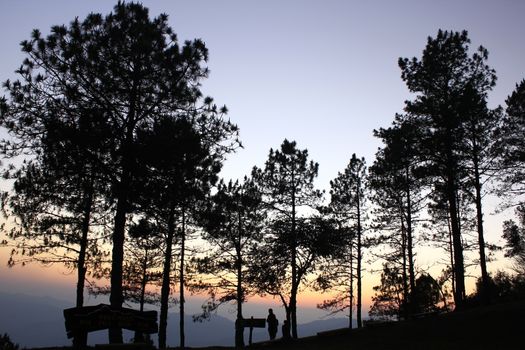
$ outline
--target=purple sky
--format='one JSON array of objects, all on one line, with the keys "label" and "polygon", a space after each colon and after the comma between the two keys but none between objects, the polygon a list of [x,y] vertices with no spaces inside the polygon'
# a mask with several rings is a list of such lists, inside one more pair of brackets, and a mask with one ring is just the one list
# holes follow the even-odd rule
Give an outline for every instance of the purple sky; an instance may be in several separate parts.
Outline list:
[{"label": "purple sky", "polygon": [[[231,120],[239,125],[244,148],[228,158],[223,171],[224,178],[240,178],[249,173],[253,165],[263,166],[270,147],[277,148],[284,138],[296,140],[299,148],[308,148],[311,158],[321,164],[317,185],[326,190],[330,180],[347,165],[352,153],[365,157],[370,165],[379,143],[372,136],[372,129],[389,126],[396,112],[402,112],[404,99],[410,98],[397,66],[398,57],[420,57],[428,36],[435,36],[438,30],[468,30],[473,49],[482,44],[489,50],[489,64],[497,70],[498,83],[490,97],[490,106],[502,104],[518,82],[525,78],[525,25],[523,20],[525,1],[489,0],[340,1],[330,0],[318,1],[280,0],[246,1],[189,0],[185,1],[143,1],[153,17],[162,12],[169,14],[169,22],[181,40],[203,38],[210,52],[210,78],[202,83],[204,93],[213,96],[218,104],[227,104]],[[89,12],[108,13],[114,5],[113,1],[101,0],[80,1],[2,0],[0,4],[0,81],[15,77],[13,72],[23,60],[18,42],[29,38],[32,29],[37,28],[46,34],[51,25],[67,23],[77,16],[82,19]],[[17,290],[22,277],[12,278],[13,274],[5,270],[6,254],[0,250],[0,290]],[[489,239],[498,239],[501,219],[488,217]]]},{"label": "purple sky", "polygon": [[[301,148],[308,148],[312,158],[320,163],[319,187],[326,188],[330,179],[345,167],[352,153],[365,156],[370,164],[379,144],[372,136],[372,129],[389,125],[395,113],[402,111],[404,99],[410,98],[397,67],[397,57],[420,57],[428,35],[435,36],[439,28],[447,30],[468,30],[474,48],[483,44],[489,51],[489,64],[497,70],[498,83],[490,97],[491,105],[501,104],[517,83],[525,77],[525,28],[522,17],[525,12],[525,2],[508,0],[494,1],[483,0],[467,1],[289,1],[143,1],[153,16],[165,11],[180,40],[202,38],[210,51],[209,67],[212,75],[203,84],[203,91],[215,98],[216,103],[228,105],[231,119],[239,125],[245,149],[232,156],[225,166],[224,177],[235,178],[249,173],[253,165],[262,165],[270,147],[278,147],[284,138],[295,139]],[[67,23],[78,15],[81,19],[89,12],[109,13],[114,3],[106,0],[77,1],[57,0],[51,1],[25,0],[21,1],[1,1],[0,6],[0,40],[1,44],[0,79],[12,78],[23,57],[19,49],[19,42],[28,38],[33,27],[46,33],[51,25]]]}]

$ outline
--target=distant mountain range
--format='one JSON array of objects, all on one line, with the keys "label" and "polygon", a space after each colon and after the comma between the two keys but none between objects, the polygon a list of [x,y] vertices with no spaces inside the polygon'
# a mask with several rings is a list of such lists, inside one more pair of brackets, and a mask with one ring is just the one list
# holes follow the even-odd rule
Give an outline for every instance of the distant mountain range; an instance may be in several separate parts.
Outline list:
[{"label": "distant mountain range", "polygon": [[[71,345],[71,340],[67,339],[64,324],[62,310],[71,307],[70,303],[49,297],[37,297],[20,294],[12,294],[0,292],[0,334],[8,333],[12,341],[23,347],[46,347]],[[234,322],[219,315],[214,315],[210,321],[198,322],[193,322],[191,315],[185,317],[185,324],[186,346],[199,347],[216,345],[221,346],[232,346],[234,342]],[[298,325],[298,332],[301,337],[314,335],[318,332],[334,329],[348,327],[348,320],[344,318],[330,318],[325,320],[320,320]],[[179,342],[179,329],[178,325],[179,315],[171,312],[168,319],[168,337],[167,342],[169,346],[177,346]],[[88,342],[90,345],[107,343],[107,331],[89,333]],[[267,330],[255,328],[253,332],[253,342],[268,340]],[[124,336],[125,341],[129,341],[133,337],[132,332],[125,331]],[[249,330],[245,330],[245,342],[248,343]],[[152,337],[156,340],[156,334]]]}]

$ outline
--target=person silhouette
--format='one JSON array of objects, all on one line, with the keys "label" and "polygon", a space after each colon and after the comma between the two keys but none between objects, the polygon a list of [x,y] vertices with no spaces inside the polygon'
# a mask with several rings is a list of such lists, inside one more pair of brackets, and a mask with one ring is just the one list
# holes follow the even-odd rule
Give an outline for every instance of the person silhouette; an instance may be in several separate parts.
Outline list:
[{"label": "person silhouette", "polygon": [[268,311],[269,313],[267,318],[268,326],[268,332],[271,340],[274,340],[276,336],[278,328],[278,321],[274,313],[273,314],[273,309],[270,308]]},{"label": "person silhouette", "polygon": [[282,331],[283,337],[284,340],[288,340],[291,339],[290,332],[290,326],[288,320],[284,320],[282,327]]}]

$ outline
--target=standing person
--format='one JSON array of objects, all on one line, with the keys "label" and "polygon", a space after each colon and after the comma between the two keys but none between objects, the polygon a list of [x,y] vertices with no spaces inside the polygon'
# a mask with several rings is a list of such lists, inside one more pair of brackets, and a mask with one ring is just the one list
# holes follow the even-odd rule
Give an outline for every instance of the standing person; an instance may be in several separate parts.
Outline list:
[{"label": "standing person", "polygon": [[278,328],[278,321],[274,313],[273,314],[273,309],[269,308],[271,309],[268,310],[269,312],[267,319],[268,325],[268,330],[270,338],[270,340],[274,340],[276,336]]},{"label": "standing person", "polygon": [[288,340],[291,339],[290,332],[290,326],[288,320],[284,320],[282,327],[283,338],[284,340]]}]

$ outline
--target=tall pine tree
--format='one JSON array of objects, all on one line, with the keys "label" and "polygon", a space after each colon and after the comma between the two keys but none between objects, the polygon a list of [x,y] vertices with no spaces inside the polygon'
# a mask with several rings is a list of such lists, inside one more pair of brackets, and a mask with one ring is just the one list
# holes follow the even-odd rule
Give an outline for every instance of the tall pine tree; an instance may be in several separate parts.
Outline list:
[{"label": "tall pine tree", "polygon": [[289,314],[287,313],[290,323],[293,338],[297,338],[297,300],[300,284],[304,276],[303,271],[298,268],[300,249],[298,227],[298,222],[301,215],[300,210],[306,208],[311,208],[317,205],[322,195],[314,186],[314,181],[318,173],[318,164],[308,160],[308,151],[297,149],[295,140],[291,142],[285,139],[281,145],[280,150],[270,150],[264,169],[254,168],[251,174],[262,193],[264,202],[277,220],[275,233],[279,236],[284,236],[280,239],[288,245],[287,250],[289,255],[288,266],[280,268],[290,269],[291,277],[289,295]]},{"label": "tall pine tree", "polygon": [[346,238],[341,242],[344,249],[341,256],[335,259],[336,264],[331,269],[333,272],[342,268],[343,272],[336,275],[343,276],[342,280],[330,282],[334,285],[350,283],[349,290],[349,308],[351,314],[352,310],[353,288],[353,280],[355,275],[357,292],[356,303],[356,309],[357,327],[362,328],[362,264],[363,258],[364,224],[366,216],[365,206],[366,198],[366,184],[367,180],[366,169],[366,164],[364,158],[358,158],[354,153],[343,173],[339,172],[336,178],[330,181],[330,193],[331,197],[329,206],[333,212],[337,214],[340,227],[346,227]]},{"label": "tall pine tree", "polygon": [[417,215],[424,205],[421,192],[424,184],[418,173],[420,158],[417,151],[418,125],[407,116],[397,115],[392,127],[375,131],[375,136],[382,139],[384,147],[377,152],[375,161],[369,170],[369,183],[374,192],[371,198],[377,208],[375,212],[375,229],[383,233],[378,238],[378,242],[390,246],[392,250],[384,256],[392,269],[401,271],[403,286],[402,300],[404,316],[408,317],[410,313],[417,312],[413,306],[417,305],[416,299],[414,255],[415,238],[414,229]]},{"label": "tall pine tree", "polygon": [[422,133],[418,147],[426,162],[426,175],[434,184],[433,190],[437,192],[436,199],[445,201],[444,205],[448,210],[453,244],[455,287],[454,299],[458,309],[462,308],[465,298],[465,268],[461,227],[461,219],[458,203],[469,172],[465,155],[467,150],[464,108],[464,95],[467,89],[474,89],[479,96],[483,96],[495,85],[495,72],[486,65],[487,51],[482,46],[473,55],[469,57],[469,39],[466,31],[460,32],[439,31],[436,38],[429,38],[421,59],[400,58],[399,63],[402,73],[402,78],[406,83],[409,90],[418,95],[411,101],[406,101],[405,111],[418,118],[422,129]]}]

